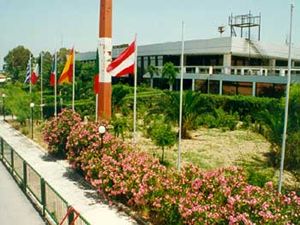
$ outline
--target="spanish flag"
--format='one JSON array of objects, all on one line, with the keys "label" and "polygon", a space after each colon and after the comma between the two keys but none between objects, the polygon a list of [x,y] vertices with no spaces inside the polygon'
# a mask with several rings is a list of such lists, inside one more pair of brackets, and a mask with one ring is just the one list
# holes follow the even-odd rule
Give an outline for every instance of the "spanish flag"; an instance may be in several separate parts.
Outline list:
[{"label": "spanish flag", "polygon": [[70,53],[67,57],[67,60],[61,75],[60,76],[59,81],[58,79],[58,84],[65,84],[63,83],[71,84],[72,82],[73,75],[74,63],[74,49],[73,47],[70,51]]}]

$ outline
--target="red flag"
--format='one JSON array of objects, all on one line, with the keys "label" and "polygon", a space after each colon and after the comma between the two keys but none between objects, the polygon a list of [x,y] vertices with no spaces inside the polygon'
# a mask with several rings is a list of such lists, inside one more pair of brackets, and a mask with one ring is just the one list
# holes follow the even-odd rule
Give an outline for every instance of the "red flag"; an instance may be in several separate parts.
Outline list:
[{"label": "red flag", "polygon": [[107,72],[113,77],[120,77],[129,74],[134,74],[135,56],[135,52],[136,48],[135,45],[135,41],[128,46],[128,48],[123,51],[107,68]]},{"label": "red flag", "polygon": [[54,86],[55,84],[55,73],[53,72],[51,72],[50,77],[50,86]]},{"label": "red flag", "polygon": [[100,89],[99,78],[99,74],[96,74],[94,77],[94,92],[95,94],[99,94]]},{"label": "red flag", "polygon": [[55,76],[56,78],[55,73],[56,73],[55,68],[55,58],[52,63],[51,71],[50,78],[49,83],[50,81],[50,86],[54,86],[55,84]]},{"label": "red flag", "polygon": [[31,82],[34,86],[36,84],[39,76],[39,66],[40,65],[36,64],[35,68],[30,77]]}]

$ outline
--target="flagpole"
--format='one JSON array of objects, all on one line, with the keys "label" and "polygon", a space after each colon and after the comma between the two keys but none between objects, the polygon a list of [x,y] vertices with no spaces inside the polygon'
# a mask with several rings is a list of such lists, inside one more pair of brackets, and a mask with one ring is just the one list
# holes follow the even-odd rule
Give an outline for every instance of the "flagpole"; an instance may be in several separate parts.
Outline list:
[{"label": "flagpole", "polygon": [[137,53],[138,49],[137,44],[137,33],[135,36],[135,57],[134,74],[134,110],[133,127],[133,144],[136,144],[137,142],[136,132],[137,114],[137,82]]},{"label": "flagpole", "polygon": [[182,39],[181,64],[181,68],[180,85],[180,98],[179,115],[179,130],[178,147],[178,154],[177,165],[177,169],[180,170],[181,166],[181,147],[182,129],[182,113],[183,95],[183,80],[184,62],[184,23],[182,20]]},{"label": "flagpole", "polygon": [[41,57],[40,55],[41,59],[41,63],[40,67],[41,66],[40,72],[41,80],[40,82],[41,86],[41,94],[40,92],[41,98],[41,106],[40,104],[41,110],[41,122],[43,119],[43,54],[41,51]]},{"label": "flagpole", "polygon": [[287,83],[286,90],[285,107],[284,126],[282,144],[281,156],[280,171],[278,188],[278,192],[281,193],[283,179],[284,161],[285,155],[286,141],[286,137],[288,121],[289,100],[290,87],[291,77],[291,55],[292,35],[292,30],[293,14],[293,10],[294,6],[295,5],[291,4],[290,15],[290,28],[289,41],[288,60],[288,68]]},{"label": "flagpole", "polygon": [[30,97],[32,100],[31,92],[32,94],[32,88],[31,75],[32,75],[31,68],[31,54],[30,52],[29,59],[29,68],[30,74],[29,78],[30,78],[29,82],[30,86]]},{"label": "flagpole", "polygon": [[54,76],[55,74],[54,79],[55,79],[54,82],[54,116],[57,117],[57,51],[55,51],[54,66]]},{"label": "flagpole", "polygon": [[99,60],[100,62],[100,58],[99,49],[97,48],[96,56],[96,60],[97,60],[99,61],[95,63],[98,63],[98,83],[93,85],[97,86],[95,87],[96,93],[96,97],[95,112],[95,121],[98,122],[98,109],[99,103],[98,105],[99,97],[99,91],[98,89],[100,85],[99,85],[101,80],[100,75],[101,66]]},{"label": "flagpole", "polygon": [[72,84],[72,110],[75,111],[75,105],[74,107],[75,97],[75,46],[73,49],[73,69],[72,73],[73,71],[72,80],[73,78],[72,82],[73,86]]}]

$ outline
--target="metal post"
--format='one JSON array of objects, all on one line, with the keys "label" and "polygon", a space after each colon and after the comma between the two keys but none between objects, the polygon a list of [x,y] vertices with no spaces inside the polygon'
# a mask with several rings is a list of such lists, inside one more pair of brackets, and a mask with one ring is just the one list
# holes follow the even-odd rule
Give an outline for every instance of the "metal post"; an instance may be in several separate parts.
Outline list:
[{"label": "metal post", "polygon": [[101,150],[103,147],[103,134],[99,135],[101,136]]},{"label": "metal post", "polygon": [[4,156],[4,147],[3,138],[1,138],[1,156],[2,160]]},{"label": "metal post", "polygon": [[23,189],[24,193],[26,193],[27,183],[27,166],[26,161],[23,161]]},{"label": "metal post", "polygon": [[101,143],[101,150],[103,146],[103,137],[106,131],[106,128],[102,125],[100,125],[98,129],[99,135],[100,133]]},{"label": "metal post", "polygon": [[192,91],[195,91],[195,79],[192,79]]},{"label": "metal post", "polygon": [[281,159],[280,168],[279,181],[278,188],[278,192],[281,193],[283,178],[284,161],[285,155],[286,141],[286,137],[288,121],[289,100],[290,85],[291,79],[291,54],[292,34],[293,9],[295,5],[291,4],[290,15],[290,29],[289,42],[288,61],[288,70],[287,83],[286,92],[285,107],[284,126],[282,142]]},{"label": "metal post", "polygon": [[2,107],[3,117],[3,121],[5,121],[5,97],[6,97],[4,93],[2,95]]},{"label": "metal post", "polygon": [[33,139],[33,108],[31,108],[31,139]]},{"label": "metal post", "polygon": [[41,62],[40,69],[41,77],[40,86],[41,84],[40,89],[41,87],[40,93],[41,91],[40,96],[41,99],[40,100],[41,104],[40,102],[41,106],[40,104],[41,109],[40,107],[41,113],[41,121],[43,121],[43,55],[41,52],[40,58]]},{"label": "metal post", "polygon": [[73,48],[73,69],[72,73],[73,71],[72,80],[72,110],[75,111],[75,48]]},{"label": "metal post", "polygon": [[138,77],[137,70],[137,35],[135,35],[135,57],[134,74],[134,100],[133,119],[133,144],[136,144],[137,142],[137,127],[136,129],[137,123],[137,75]]},{"label": "metal post", "polygon": [[219,95],[222,95],[223,93],[223,82],[221,79],[219,82]]},{"label": "metal post", "polygon": [[42,209],[43,207],[42,211],[42,215],[45,216],[46,202],[46,194],[45,185],[45,181],[42,177],[41,179],[41,195]]},{"label": "metal post", "polygon": [[30,109],[31,113],[31,125],[30,123],[31,127],[31,138],[33,141],[33,121],[34,123],[33,118],[33,113],[34,103],[30,103],[30,107],[31,111]]},{"label": "metal post", "polygon": [[74,220],[74,209],[73,211],[71,205],[70,207],[69,205],[68,210],[72,211],[69,213],[68,219],[68,223],[69,225],[73,225],[74,223],[73,224]]},{"label": "metal post", "polygon": [[54,73],[55,77],[54,86],[54,115],[56,119],[57,115],[57,51],[55,51],[55,55],[54,58],[55,56],[54,61],[55,59],[54,64]]},{"label": "metal post", "polygon": [[252,85],[252,96],[255,97],[256,95],[256,82],[253,82]]},{"label": "metal post", "polygon": [[181,68],[180,85],[180,99],[179,116],[179,129],[178,146],[178,152],[177,165],[177,169],[180,170],[181,166],[181,147],[182,129],[182,113],[183,95],[183,82],[184,64],[184,22],[182,22],[182,41],[181,58]]},{"label": "metal post", "polygon": [[13,176],[14,172],[14,151],[10,146],[11,154],[11,173]]}]

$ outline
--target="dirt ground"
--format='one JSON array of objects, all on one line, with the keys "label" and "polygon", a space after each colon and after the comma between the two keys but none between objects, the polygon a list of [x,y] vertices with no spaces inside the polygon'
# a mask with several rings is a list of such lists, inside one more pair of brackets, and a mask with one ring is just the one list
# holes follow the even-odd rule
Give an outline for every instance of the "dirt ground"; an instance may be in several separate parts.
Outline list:
[{"label": "dirt ground", "polygon": [[[249,130],[222,131],[221,129],[215,129],[202,128],[191,132],[191,139],[182,140],[181,155],[182,164],[191,163],[200,167],[205,170],[207,170],[231,166],[242,166],[247,165],[256,169],[261,172],[270,174],[270,178],[276,187],[278,182],[279,170],[274,168],[269,165],[267,155],[270,151],[271,145],[263,136]],[[146,138],[139,132],[137,136],[137,146],[141,151],[145,151],[157,157],[161,157],[162,151],[161,149],[153,144],[151,140]],[[170,166],[177,166],[178,145],[174,145],[173,147],[165,150],[165,159]],[[287,171],[284,171],[284,185],[292,190],[299,189],[300,183],[293,174]],[[127,139],[126,142],[131,143],[131,139]]]},{"label": "dirt ground", "polygon": [[[223,131],[220,129],[214,129],[202,128],[195,131],[190,132],[192,138],[190,139],[182,140],[182,150],[181,155],[183,163],[192,163],[200,166],[206,169],[211,169],[221,167],[225,167],[233,165],[237,165],[245,160],[257,160],[266,161],[265,154],[270,151],[270,143],[262,136],[248,130]],[[154,155],[161,156],[161,149],[155,146],[150,139],[144,138],[140,133],[138,134],[137,145],[143,151],[145,150]],[[175,144],[171,149],[165,149],[166,159],[171,165],[176,164],[178,148]]]}]

